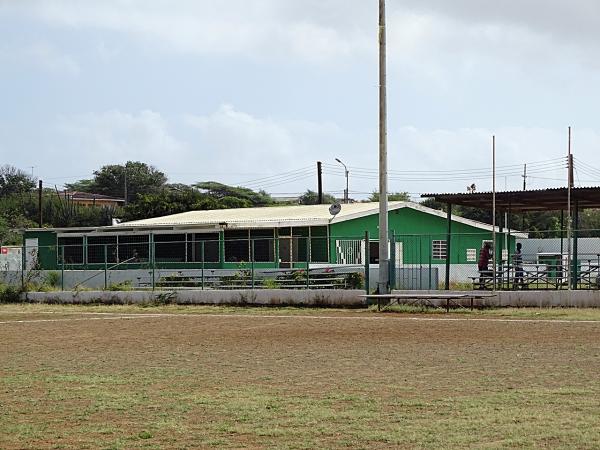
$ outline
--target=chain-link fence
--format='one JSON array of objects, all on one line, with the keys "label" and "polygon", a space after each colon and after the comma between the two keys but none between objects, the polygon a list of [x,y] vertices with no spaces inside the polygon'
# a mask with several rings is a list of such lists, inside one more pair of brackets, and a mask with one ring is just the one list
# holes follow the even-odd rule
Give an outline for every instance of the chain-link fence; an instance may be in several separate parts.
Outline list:
[{"label": "chain-link fence", "polygon": [[[247,230],[235,236],[230,233],[227,239],[220,239],[217,233],[159,234],[104,236],[58,236],[54,245],[40,245],[33,239],[27,239],[23,246],[3,246],[0,255],[0,282],[32,289],[227,289],[364,289],[370,292],[377,288],[380,242],[366,234],[361,236],[288,236],[276,238],[261,230]],[[497,233],[494,247],[491,233],[453,233],[448,241],[448,234],[419,234],[407,235],[391,234],[387,247],[390,263],[390,286],[394,289],[426,290],[447,289],[598,289],[600,264],[600,230],[580,230],[572,233],[570,240],[559,232],[510,233]],[[490,242],[490,254],[483,257],[488,267],[481,268],[482,250]]]}]

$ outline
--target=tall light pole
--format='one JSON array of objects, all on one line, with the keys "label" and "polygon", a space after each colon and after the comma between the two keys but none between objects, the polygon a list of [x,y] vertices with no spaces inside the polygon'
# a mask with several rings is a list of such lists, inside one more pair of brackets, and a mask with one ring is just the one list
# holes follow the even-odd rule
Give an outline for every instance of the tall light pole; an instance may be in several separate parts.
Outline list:
[{"label": "tall light pole", "polygon": [[343,165],[345,172],[346,183],[346,187],[344,191],[344,203],[349,203],[349,181],[348,183],[349,176],[349,172],[347,167],[340,159],[336,158],[335,159],[336,161],[342,165]]},{"label": "tall light pole", "polygon": [[385,9],[385,0],[379,0],[379,117],[379,271],[378,294],[386,294],[390,293],[389,278],[388,222],[387,174],[387,106],[386,83],[386,32]]}]

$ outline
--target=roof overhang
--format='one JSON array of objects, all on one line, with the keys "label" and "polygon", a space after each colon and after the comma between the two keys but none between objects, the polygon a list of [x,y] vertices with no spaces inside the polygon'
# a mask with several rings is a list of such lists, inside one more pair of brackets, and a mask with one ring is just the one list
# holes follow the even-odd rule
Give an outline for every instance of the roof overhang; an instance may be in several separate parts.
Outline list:
[{"label": "roof overhang", "polygon": [[[515,212],[554,211],[567,210],[569,193],[567,187],[537,190],[495,192],[495,198],[496,210],[500,211]],[[430,198],[443,203],[477,208],[491,211],[494,196],[492,192],[475,193],[463,193],[423,194],[422,198]],[[580,187],[571,189],[571,207],[578,207],[579,209],[600,208],[600,187]]]}]

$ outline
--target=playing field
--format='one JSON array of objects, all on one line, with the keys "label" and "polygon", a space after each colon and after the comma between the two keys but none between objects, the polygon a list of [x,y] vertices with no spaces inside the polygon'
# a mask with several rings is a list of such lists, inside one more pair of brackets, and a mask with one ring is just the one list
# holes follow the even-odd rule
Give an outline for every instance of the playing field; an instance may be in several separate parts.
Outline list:
[{"label": "playing field", "polygon": [[600,320],[548,320],[500,319],[490,315],[411,315],[362,311],[181,308],[99,308],[3,305],[0,310],[0,448],[353,448],[504,448],[509,447],[600,448]]}]

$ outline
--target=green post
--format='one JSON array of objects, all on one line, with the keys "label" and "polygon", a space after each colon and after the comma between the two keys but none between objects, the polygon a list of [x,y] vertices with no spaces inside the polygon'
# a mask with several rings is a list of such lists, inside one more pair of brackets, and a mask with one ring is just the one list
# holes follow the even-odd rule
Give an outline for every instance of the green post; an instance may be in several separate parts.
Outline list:
[{"label": "green post", "polygon": [[396,254],[395,237],[394,230],[390,230],[390,250],[389,255],[390,253],[389,270],[389,277],[388,275],[390,289],[394,289],[397,287],[396,282],[396,264],[395,266],[396,258]]},{"label": "green post", "polygon": [[22,252],[22,257],[21,278],[21,287],[23,291],[25,288],[25,280],[26,260],[26,252],[27,250],[26,245],[26,241],[27,240],[23,239]]},{"label": "green post", "polygon": [[274,255],[274,259],[276,263],[276,268],[280,268],[279,245],[279,240],[278,229],[276,228],[274,234],[275,232],[274,243],[274,250],[275,254]]},{"label": "green post", "polygon": [[[578,287],[579,270],[578,263],[578,240],[579,218],[579,211],[578,202],[576,199],[575,204],[574,217],[573,224],[574,222],[572,242],[573,240],[573,247],[572,253],[573,257],[571,262],[572,268],[571,267],[572,273],[571,281],[572,285],[571,288],[575,291]],[[562,254],[561,256],[561,260],[559,263],[562,267]]]},{"label": "green post", "polygon": [[250,247],[251,253],[250,251],[251,263],[251,287],[252,291],[254,289],[255,281],[254,260],[255,260],[254,253],[254,243],[255,243],[254,239],[250,239]]},{"label": "green post", "polygon": [[64,246],[61,246],[61,290],[64,291]]},{"label": "green post", "polygon": [[450,290],[450,279],[451,257],[451,248],[452,226],[452,204],[448,202],[447,207],[447,226],[446,249],[446,262],[445,285],[445,290]]},{"label": "green post", "polygon": [[151,244],[150,250],[150,254],[152,274],[152,291],[156,290],[155,289],[155,270],[156,266],[155,251],[155,247],[154,236],[152,233],[150,236]]},{"label": "green post", "polygon": [[205,242],[201,240],[201,289],[204,290],[205,284],[204,274],[205,264],[205,259],[204,246]]},{"label": "green post", "polygon": [[219,254],[220,268],[224,267],[225,259],[225,243],[224,230],[220,230],[219,233]]},{"label": "green post", "polygon": [[306,288],[309,289],[310,287],[310,278],[309,274],[310,258],[309,246],[310,244],[308,236],[306,239]]},{"label": "green post", "polygon": [[428,273],[429,271],[428,278],[428,286],[430,291],[432,288],[432,246],[431,244],[432,240],[432,236],[429,236],[428,243],[429,241],[429,249],[428,254],[429,258],[428,265]]},{"label": "green post", "polygon": [[370,293],[370,243],[369,232],[365,230],[365,258],[364,262],[365,278],[365,290],[367,295],[371,294]]},{"label": "green post", "polygon": [[108,247],[106,243],[104,246],[104,289],[106,290],[108,287],[108,266],[107,253]]}]

